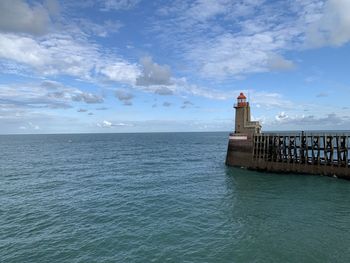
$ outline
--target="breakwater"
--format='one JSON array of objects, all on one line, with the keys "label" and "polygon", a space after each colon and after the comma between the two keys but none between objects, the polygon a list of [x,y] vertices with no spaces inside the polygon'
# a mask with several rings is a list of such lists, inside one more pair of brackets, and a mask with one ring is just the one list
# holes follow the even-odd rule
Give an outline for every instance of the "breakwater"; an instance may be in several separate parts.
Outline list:
[{"label": "breakwater", "polygon": [[324,175],[341,177],[350,179],[350,156],[349,152],[350,144],[350,133],[317,133],[298,132],[294,133],[288,133],[279,134],[275,133],[245,134],[230,133],[226,161],[226,165],[245,167],[249,169],[265,171],[288,173],[300,173]]},{"label": "breakwater", "polygon": [[238,166],[256,170],[261,170],[275,172],[286,172],[316,174],[342,177],[350,179],[350,158],[349,154],[350,142],[350,132],[336,133],[338,132],[320,133],[308,132],[278,133],[261,133],[261,126],[259,122],[255,121],[251,121],[250,110],[250,106],[245,96],[242,92],[237,98],[237,103],[233,104],[236,110],[235,125],[235,133],[230,133],[226,159],[226,164],[230,166]]}]

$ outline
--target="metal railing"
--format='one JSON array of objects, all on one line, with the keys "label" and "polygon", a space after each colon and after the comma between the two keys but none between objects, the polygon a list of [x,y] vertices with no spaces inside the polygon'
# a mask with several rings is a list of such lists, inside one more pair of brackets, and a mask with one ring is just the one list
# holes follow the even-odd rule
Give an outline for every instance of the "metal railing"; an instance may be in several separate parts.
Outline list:
[{"label": "metal railing", "polygon": [[279,134],[271,133],[255,134],[253,140],[253,159],[263,159],[270,162],[281,162],[320,165],[330,165],[346,167],[350,167],[349,151],[350,143],[350,133],[346,132],[336,133],[310,133],[303,132],[299,133],[277,133]]}]

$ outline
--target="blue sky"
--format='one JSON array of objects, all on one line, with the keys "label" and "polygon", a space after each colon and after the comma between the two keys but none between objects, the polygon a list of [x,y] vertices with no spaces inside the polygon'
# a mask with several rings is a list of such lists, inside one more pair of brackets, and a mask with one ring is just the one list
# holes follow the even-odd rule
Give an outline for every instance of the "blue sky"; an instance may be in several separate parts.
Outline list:
[{"label": "blue sky", "polygon": [[349,79],[350,59],[350,0],[306,0],[284,1],[250,0],[181,0],[167,1],[125,0],[63,1],[1,0],[0,5],[0,133],[146,132],[167,131],[231,131],[233,127],[233,104],[239,92],[244,91],[251,102],[253,119],[261,121],[264,130],[312,130],[329,129],[342,130],[350,128],[350,83]]}]

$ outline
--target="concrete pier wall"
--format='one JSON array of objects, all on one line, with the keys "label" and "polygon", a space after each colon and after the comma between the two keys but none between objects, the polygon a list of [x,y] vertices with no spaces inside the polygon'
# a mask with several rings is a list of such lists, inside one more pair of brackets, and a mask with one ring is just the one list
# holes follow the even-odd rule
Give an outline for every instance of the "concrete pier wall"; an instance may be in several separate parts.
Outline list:
[{"label": "concrete pier wall", "polygon": [[226,161],[226,165],[235,166],[246,167],[250,167],[252,164],[253,142],[253,136],[251,135],[243,134],[239,134],[237,135],[231,134],[229,138],[228,148],[227,152]]}]

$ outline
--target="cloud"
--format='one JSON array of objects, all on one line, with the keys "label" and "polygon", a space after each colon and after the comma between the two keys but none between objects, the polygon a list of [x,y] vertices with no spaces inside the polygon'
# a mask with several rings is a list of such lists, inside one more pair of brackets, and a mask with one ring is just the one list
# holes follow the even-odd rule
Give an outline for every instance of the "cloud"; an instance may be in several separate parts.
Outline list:
[{"label": "cloud", "polygon": [[222,0],[216,1],[209,0],[205,1],[176,1],[167,8],[163,7],[159,21],[155,22],[153,30],[157,32],[163,43],[170,49],[180,50],[183,59],[194,72],[200,72],[203,77],[224,78],[234,76],[238,78],[243,75],[280,69],[285,70],[293,67],[293,62],[283,58],[283,53],[287,51],[293,43],[299,41],[300,31],[297,25],[290,18],[289,13],[293,12],[289,4],[284,4],[284,9],[275,2],[268,3],[262,0],[242,1],[234,1]]},{"label": "cloud", "polygon": [[[49,13],[47,9],[38,3],[30,5],[24,1],[20,0],[0,0],[0,31],[6,32],[10,32],[27,33],[35,35],[42,35],[48,32],[48,28],[51,22]],[[53,10],[53,1],[49,1],[47,7]]]},{"label": "cloud", "polygon": [[280,70],[291,70],[296,67],[295,62],[285,57],[290,50],[301,50],[307,47],[312,48],[322,46],[333,45],[337,46],[342,45],[350,41],[350,16],[346,13],[350,8],[350,2],[346,0],[330,0],[326,1],[320,0],[276,1],[253,0],[249,1],[207,0],[189,1],[183,0],[173,2],[158,9],[158,20],[153,22],[153,26],[151,32],[155,32],[169,52],[187,64],[193,74],[199,74],[203,77],[221,79],[234,77],[240,79],[250,74]]},{"label": "cloud", "polygon": [[40,83],[21,83],[9,85],[0,85],[0,103],[4,109],[46,109],[44,108],[55,109],[60,108],[62,109],[71,108],[73,102],[79,101],[87,103],[103,103],[103,98],[95,94],[84,92],[76,88],[64,86],[64,85],[58,82],[50,81],[45,81]]},{"label": "cloud", "polygon": [[224,100],[230,98],[235,95],[238,91],[227,92],[218,90],[211,88],[207,88],[203,87],[193,84],[189,83],[186,78],[182,77],[183,78],[174,78],[173,80],[173,84],[167,87],[173,89],[174,93],[181,94],[191,94],[191,95],[203,97],[211,99],[220,100]]},{"label": "cloud", "polygon": [[77,92],[77,94],[75,94],[72,96],[72,100],[74,101],[78,101],[78,102],[82,101],[86,103],[91,104],[101,103],[104,101],[103,97],[98,95],[86,92]]},{"label": "cloud", "polygon": [[191,101],[187,100],[184,100],[186,101],[183,101],[183,103],[181,107],[183,109],[190,107],[194,105]]},{"label": "cloud", "polygon": [[[106,20],[101,25],[90,20],[82,18],[70,18],[62,15],[57,23],[53,25],[50,16],[57,16],[61,8],[56,0],[45,0],[44,4],[34,3],[30,5],[21,0],[5,0],[0,2],[0,67],[2,72],[6,72],[32,76],[34,72],[38,77],[64,75],[72,76],[93,83],[107,81],[118,82],[133,85],[140,74],[138,65],[124,60],[113,51],[97,44],[89,39],[90,34],[106,38],[109,34],[117,32],[122,25],[119,21]],[[66,3],[62,3],[65,10],[72,5]],[[119,1],[122,5],[132,3],[127,1]],[[100,4],[110,5],[113,1],[108,1]],[[31,34],[19,34],[17,33],[27,33]]]},{"label": "cloud", "polygon": [[35,130],[39,130],[41,128],[39,126],[32,123],[33,122],[28,122],[28,123],[30,127],[31,128]]},{"label": "cloud", "polygon": [[58,0],[45,0],[44,3],[45,8],[48,10],[49,14],[51,14],[53,16],[58,16],[60,14],[61,8],[60,4],[59,4]]},{"label": "cloud", "polygon": [[330,129],[346,129],[350,124],[350,116],[341,116],[337,114],[333,113],[327,114],[324,116],[304,115],[298,116],[300,115],[288,116],[286,113],[282,112],[275,117],[275,122],[269,122],[266,124],[279,129],[293,129],[291,130],[300,129],[317,129],[321,130]]},{"label": "cloud", "polygon": [[[100,26],[89,20],[79,19],[75,22],[82,25],[81,29],[71,25],[66,21],[61,32],[51,33],[40,38],[34,38],[26,35],[0,34],[0,63],[2,68],[14,71],[24,71],[29,75],[32,71],[40,76],[59,76],[64,75],[99,84],[114,82],[125,84],[136,89],[161,95],[175,95],[188,94],[216,99],[225,99],[230,96],[223,92],[189,83],[185,77],[179,78],[172,77],[170,66],[157,64],[150,56],[141,58],[140,65],[128,61],[118,56],[113,52],[96,44],[88,39],[85,32],[103,35],[109,35],[104,23]],[[265,30],[252,33],[244,32],[240,34],[217,32],[209,38],[204,34],[195,34],[192,41],[192,29],[185,34],[174,34],[180,39],[168,38],[184,55],[187,61],[190,60],[189,67],[193,68],[200,67],[202,74],[206,76],[225,77],[234,75],[238,77],[245,74],[273,70],[285,70],[294,67],[293,63],[282,56],[284,45],[285,28],[274,31]],[[178,26],[173,20],[168,32],[185,29],[191,23],[202,32],[203,27],[210,30],[220,23],[213,21],[222,15],[230,21],[231,17],[228,10],[234,10],[238,9],[247,14],[259,5],[258,1],[250,1],[240,5],[232,5],[232,1],[197,1],[192,4],[187,1],[184,9],[177,10],[175,18],[177,22],[182,19],[187,22]],[[117,3],[121,6],[132,2],[126,1],[112,1],[108,4],[104,1],[99,3],[109,5]],[[92,101],[97,98],[90,97],[86,95],[81,100]],[[51,96],[58,96],[63,94],[56,93]],[[75,100],[79,101],[81,96],[77,96]],[[248,19],[242,23],[246,26]],[[297,34],[293,31],[289,35]],[[130,100],[124,104],[131,104]],[[203,9],[202,14],[197,12]],[[193,63],[197,66],[192,67]]]},{"label": "cloud", "polygon": [[154,132],[165,131],[163,132],[174,131],[229,131],[232,126],[232,120],[221,119],[209,120],[168,120],[152,120],[124,122],[125,121],[108,121],[108,124],[104,124],[103,122],[97,124],[98,127],[103,128],[110,128],[114,132],[119,130],[118,127],[124,131],[135,131]]},{"label": "cloud", "polygon": [[132,105],[132,100],[134,97],[134,95],[124,90],[117,90],[115,93],[115,95],[118,99],[119,101],[123,102],[123,105],[130,106]]},{"label": "cloud", "polygon": [[306,44],[310,47],[319,47],[331,45],[332,46],[340,46],[350,41],[350,17],[348,13],[350,9],[350,1],[346,0],[327,0],[323,6],[322,12],[321,12],[316,20],[311,23],[307,29],[306,36],[307,42]]},{"label": "cloud", "polygon": [[[0,132],[1,134],[16,133],[60,133],[83,132],[92,127],[91,124],[84,121],[85,117],[77,116],[72,109],[62,114],[62,111],[52,110],[51,107],[47,108],[41,107],[38,105],[6,104],[2,104],[0,101],[0,119],[1,127]],[[19,127],[27,127],[24,129],[19,129]],[[30,122],[34,125],[30,126],[29,122]],[[74,114],[69,114],[70,112]],[[1,86],[0,90],[2,90]]]},{"label": "cloud", "polygon": [[[227,22],[231,18],[242,18],[256,13],[257,9],[261,7],[265,0],[232,1],[230,0],[198,0],[194,1],[188,0],[174,0],[167,5],[163,5],[158,8],[157,13],[161,16],[172,19],[171,23],[175,23],[178,25],[177,30],[182,31],[184,28],[189,29],[195,27],[201,29],[201,32],[208,29],[212,29],[208,23],[215,20],[215,18],[225,18]],[[170,22],[166,20],[167,21],[162,21],[162,24]]]},{"label": "cloud", "polygon": [[[242,91],[241,89],[227,91],[219,90],[212,88],[208,88],[189,83],[185,77],[181,78],[172,78],[172,82],[167,86],[160,86],[141,87],[142,91],[150,92],[165,95],[169,93],[169,95],[190,95],[202,97],[210,99],[219,100],[224,100],[236,98],[238,93]],[[295,106],[291,101],[285,100],[281,94],[261,91],[250,90],[249,92],[252,96],[252,101],[255,103],[259,103],[265,107],[271,108],[276,107],[289,108]]]},{"label": "cloud", "polygon": [[159,87],[156,87],[153,92],[156,94],[165,96],[168,95],[172,95],[174,94],[173,89],[172,91],[169,87],[163,86]]},{"label": "cloud", "polygon": [[193,17],[193,18],[199,22],[205,21],[223,13],[225,13],[226,10],[229,2],[228,1],[216,0],[198,0],[200,1],[195,1],[193,5],[187,10],[187,16]]},{"label": "cloud", "polygon": [[100,127],[104,128],[108,128],[112,127],[112,123],[108,121],[105,120],[101,123],[96,124]]},{"label": "cloud", "polygon": [[169,102],[165,102],[161,105],[163,105],[163,107],[170,107],[172,104]]},{"label": "cloud", "polygon": [[78,25],[80,29],[89,34],[94,36],[105,37],[109,36],[112,33],[117,33],[122,26],[122,22],[116,21],[106,20],[104,23],[100,24],[95,23],[87,19],[78,19],[76,22]]},{"label": "cloud", "polygon": [[329,95],[329,94],[325,92],[321,92],[316,95],[317,98],[328,97]]},{"label": "cloud", "polygon": [[279,55],[273,54],[274,55],[270,55],[267,61],[267,67],[272,70],[285,71],[291,70],[295,68],[295,66],[294,62],[291,61],[286,59]]},{"label": "cloud", "polygon": [[102,78],[107,80],[130,84],[135,83],[137,76],[140,74],[137,65],[129,63],[113,54],[105,54],[105,51],[101,51],[99,46],[90,43],[84,38],[80,39],[78,34],[74,37],[68,34],[50,34],[39,39],[35,39],[28,36],[9,34],[0,34],[0,58],[26,66],[40,75],[64,75],[73,76],[88,81],[95,81]]},{"label": "cloud", "polygon": [[141,0],[100,0],[100,2],[102,6],[101,10],[104,11],[121,10],[125,10],[130,9],[136,6],[140,1]]},{"label": "cloud", "polygon": [[76,111],[78,112],[87,112],[89,110],[85,109],[81,109],[81,108]]},{"label": "cloud", "polygon": [[251,35],[237,35],[229,33],[224,34],[205,42],[200,43],[194,48],[187,51],[189,58],[196,62],[196,64],[200,66],[201,73],[206,76],[217,77],[226,77],[232,75],[238,77],[250,73],[256,73],[279,69],[283,70],[293,68],[293,63],[283,58],[278,54],[271,56],[271,53],[279,52],[284,46],[285,38],[281,41],[277,39],[281,32],[268,31]]},{"label": "cloud", "polygon": [[93,68],[94,63],[99,55],[94,48],[81,43],[79,44],[69,36],[60,35],[56,35],[41,41],[33,39],[29,37],[10,34],[2,34],[0,37],[0,57],[6,59],[30,66],[39,73],[45,75],[65,74],[80,77],[88,77],[90,72]]},{"label": "cloud", "polygon": [[18,129],[23,130],[40,130],[40,129],[39,125],[34,124],[31,122],[27,122],[27,124],[25,125],[21,125],[23,126],[18,127]]},{"label": "cloud", "polygon": [[53,109],[60,108],[65,109],[71,107],[68,100],[63,99],[65,98],[60,98],[48,95],[47,91],[37,86],[26,85],[22,86],[10,85],[4,85],[0,87],[0,103],[3,108],[11,109],[13,107],[22,109],[29,108],[49,108]]},{"label": "cloud", "polygon": [[275,117],[277,121],[281,121],[286,120],[289,118],[288,115],[284,112],[279,113],[276,117]]},{"label": "cloud", "polygon": [[159,65],[153,61],[151,57],[143,57],[140,62],[143,67],[143,71],[141,75],[136,79],[136,85],[141,86],[163,85],[167,85],[171,84],[171,76],[170,67],[166,65]]},{"label": "cloud", "polygon": [[139,68],[136,64],[132,64],[122,60],[117,60],[114,62],[112,62],[103,64],[103,62],[99,62],[98,65],[99,73],[103,76],[107,77],[107,80],[124,83],[132,85],[135,84],[137,78],[140,74],[140,72]]},{"label": "cloud", "polygon": [[249,94],[250,100],[254,105],[259,105],[259,107],[262,107],[266,109],[278,108],[285,109],[296,109],[299,107],[303,107],[303,105],[296,105],[291,101],[286,99],[279,93],[260,91],[250,90],[246,93]]},{"label": "cloud", "polygon": [[127,123],[121,122],[116,122],[116,123],[105,120],[100,123],[97,123],[97,126],[103,128],[121,127],[128,127],[133,126],[135,125]]}]

